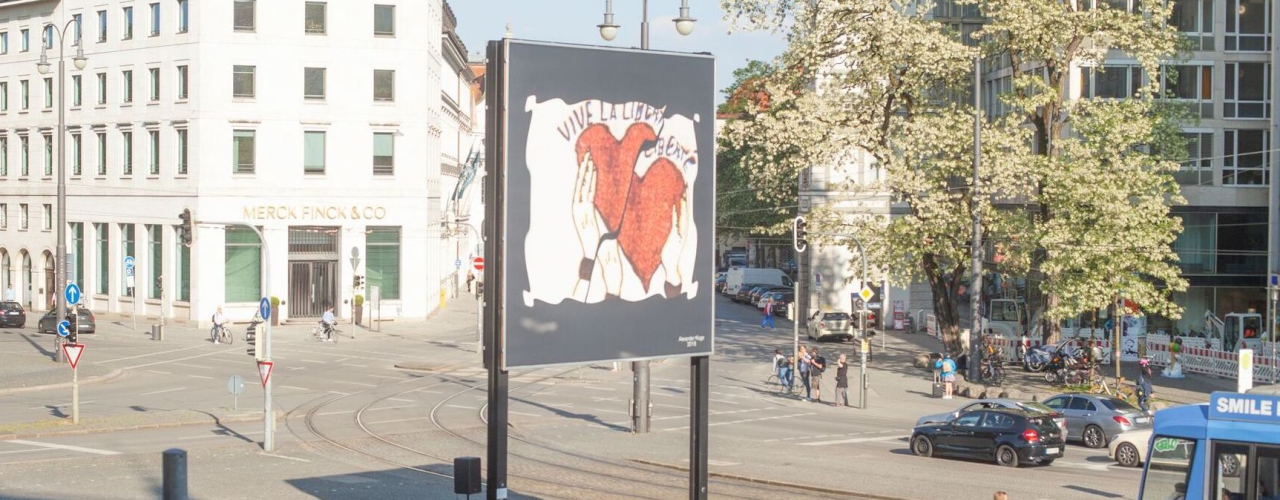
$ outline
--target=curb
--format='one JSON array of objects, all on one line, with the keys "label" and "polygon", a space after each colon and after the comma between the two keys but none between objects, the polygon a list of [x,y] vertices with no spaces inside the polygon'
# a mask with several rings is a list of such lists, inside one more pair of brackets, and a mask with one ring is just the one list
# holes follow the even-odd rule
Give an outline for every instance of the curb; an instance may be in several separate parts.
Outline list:
[{"label": "curb", "polygon": [[[220,423],[237,423],[257,421],[261,420],[262,416],[244,416],[242,417],[234,417],[218,418],[201,421],[185,421],[110,427],[87,429],[76,429],[20,434],[16,433],[10,434],[0,434],[0,441],[19,439],[24,439],[96,434],[151,429],[171,428]],[[276,417],[281,418],[281,414]]]},{"label": "curb", "polygon": [[[47,390],[65,388],[69,388],[73,385],[70,381],[60,383],[23,387],[0,389],[0,396],[14,394]],[[125,372],[121,369],[115,369],[106,374],[94,377],[87,378],[78,382],[81,385],[85,385],[112,382],[122,377]]]},{"label": "curb", "polygon": [[[855,499],[876,500],[909,500],[902,497],[896,497],[863,493],[794,483],[714,472],[708,472],[709,477],[742,481],[758,484],[796,489],[847,497]],[[688,472],[688,467],[641,459],[627,459],[632,462],[657,467]]]}]

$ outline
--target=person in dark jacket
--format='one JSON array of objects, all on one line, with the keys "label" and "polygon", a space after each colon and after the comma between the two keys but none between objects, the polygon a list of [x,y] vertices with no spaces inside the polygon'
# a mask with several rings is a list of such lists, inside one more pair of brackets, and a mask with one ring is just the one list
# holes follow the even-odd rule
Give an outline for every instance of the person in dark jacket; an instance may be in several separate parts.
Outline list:
[{"label": "person in dark jacket", "polygon": [[845,354],[841,354],[838,359],[836,375],[836,389],[835,402],[836,406],[840,406],[842,400],[845,407],[849,407],[848,392],[848,382],[847,371],[848,369],[847,358]]},{"label": "person in dark jacket", "polygon": [[1148,405],[1150,399],[1153,392],[1152,382],[1151,380],[1153,376],[1149,360],[1143,357],[1139,362],[1139,372],[1137,388],[1138,403],[1141,410],[1145,413],[1150,413]]}]

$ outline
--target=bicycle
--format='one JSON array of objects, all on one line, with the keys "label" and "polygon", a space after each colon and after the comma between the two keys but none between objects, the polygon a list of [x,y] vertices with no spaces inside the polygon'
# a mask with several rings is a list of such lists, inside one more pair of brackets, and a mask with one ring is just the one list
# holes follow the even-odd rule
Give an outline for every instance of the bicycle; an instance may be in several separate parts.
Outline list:
[{"label": "bicycle", "polygon": [[219,325],[215,327],[215,343],[224,343],[230,345],[234,343],[234,338],[228,328],[224,325]]},{"label": "bicycle", "polygon": [[775,385],[777,386],[777,392],[780,394],[796,395],[798,391],[794,382],[789,387],[785,384],[782,381],[777,373],[773,373],[766,379],[765,383],[766,387],[771,387]]},{"label": "bicycle", "polygon": [[323,341],[328,342],[337,342],[339,330],[334,326],[326,329],[323,324],[317,324],[312,328],[310,336],[307,337],[307,340]]}]

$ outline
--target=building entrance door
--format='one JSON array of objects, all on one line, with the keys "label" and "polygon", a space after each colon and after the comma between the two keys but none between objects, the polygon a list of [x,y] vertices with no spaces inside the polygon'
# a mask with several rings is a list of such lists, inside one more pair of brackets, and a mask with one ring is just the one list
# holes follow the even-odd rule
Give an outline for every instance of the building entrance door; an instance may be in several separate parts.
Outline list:
[{"label": "building entrance door", "polygon": [[296,226],[289,228],[289,295],[288,299],[290,317],[309,318],[321,317],[329,306],[337,306],[339,269],[338,264],[338,227],[326,227]]},{"label": "building entrance door", "polygon": [[290,263],[289,278],[290,282],[289,295],[290,317],[319,317],[331,306],[335,305],[337,286],[337,261],[304,262],[294,261]]}]

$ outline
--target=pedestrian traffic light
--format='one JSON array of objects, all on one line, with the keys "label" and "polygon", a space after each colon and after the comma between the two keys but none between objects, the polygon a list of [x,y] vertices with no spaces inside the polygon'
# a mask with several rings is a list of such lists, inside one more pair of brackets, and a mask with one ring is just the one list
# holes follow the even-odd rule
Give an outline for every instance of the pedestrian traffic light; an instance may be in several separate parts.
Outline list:
[{"label": "pedestrian traffic light", "polygon": [[74,308],[68,310],[67,320],[69,324],[69,334],[67,338],[67,342],[74,344],[78,343],[78,315],[76,309]]},{"label": "pedestrian traffic light", "polygon": [[797,216],[793,221],[793,246],[796,251],[802,253],[807,249],[807,222],[802,216]]},{"label": "pedestrian traffic light", "polygon": [[353,278],[353,288],[359,289],[359,288],[363,287],[364,283],[364,277],[360,275],[354,275]]},{"label": "pedestrian traffic light", "polygon": [[178,216],[182,222],[179,231],[179,235],[183,245],[190,246],[192,242],[192,235],[193,225],[190,209],[184,209],[182,213]]}]

